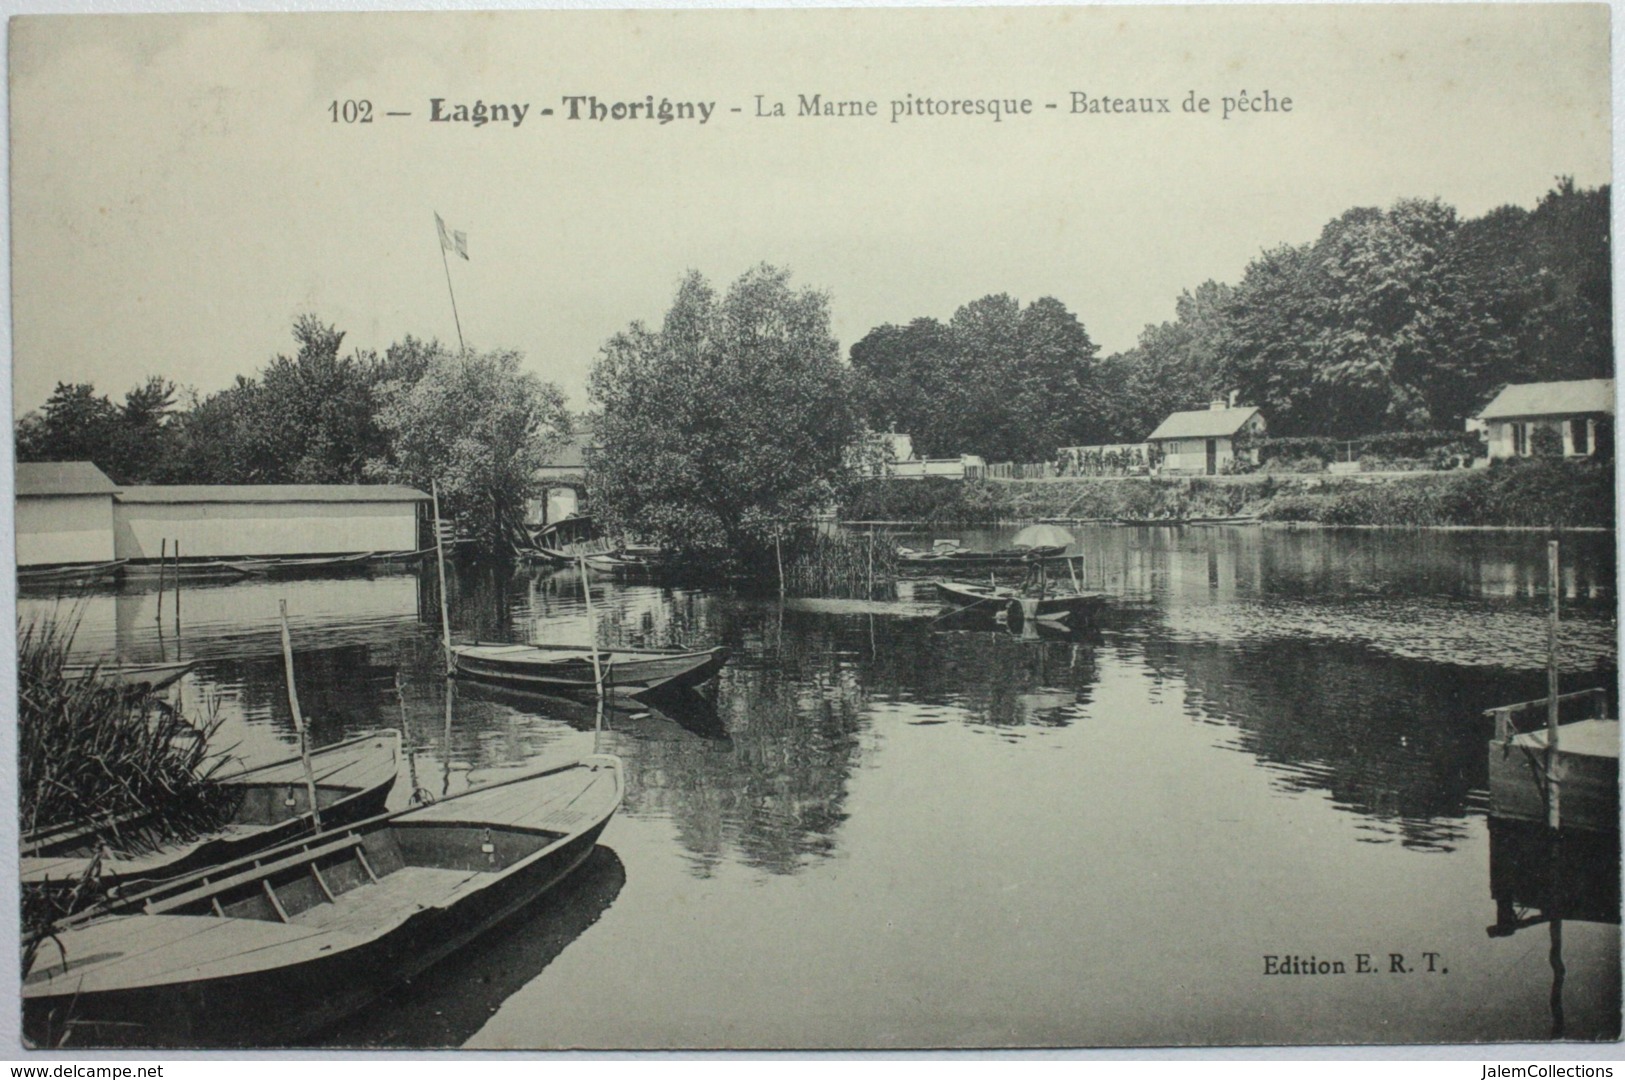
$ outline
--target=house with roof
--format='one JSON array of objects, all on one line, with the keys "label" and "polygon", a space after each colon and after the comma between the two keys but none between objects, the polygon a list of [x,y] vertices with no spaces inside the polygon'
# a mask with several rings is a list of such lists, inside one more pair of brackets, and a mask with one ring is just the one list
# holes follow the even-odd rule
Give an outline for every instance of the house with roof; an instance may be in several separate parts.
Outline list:
[{"label": "house with roof", "polygon": [[1161,473],[1212,475],[1224,472],[1239,453],[1252,462],[1257,463],[1257,449],[1237,449],[1237,442],[1252,436],[1263,436],[1268,428],[1259,408],[1250,406],[1232,407],[1222,400],[1214,400],[1208,409],[1176,412],[1168,416],[1147,439],[1147,443],[1162,456]]},{"label": "house with roof", "polygon": [[91,462],[18,463],[15,474],[15,533],[17,566],[24,567],[78,563],[101,563],[114,561],[114,497],[120,489]]},{"label": "house with roof", "polygon": [[1533,456],[1536,452],[1537,432],[1543,429],[1559,437],[1564,457],[1611,457],[1613,450],[1613,420],[1615,408],[1614,379],[1589,379],[1508,385],[1473,419],[1487,440],[1490,459]]}]

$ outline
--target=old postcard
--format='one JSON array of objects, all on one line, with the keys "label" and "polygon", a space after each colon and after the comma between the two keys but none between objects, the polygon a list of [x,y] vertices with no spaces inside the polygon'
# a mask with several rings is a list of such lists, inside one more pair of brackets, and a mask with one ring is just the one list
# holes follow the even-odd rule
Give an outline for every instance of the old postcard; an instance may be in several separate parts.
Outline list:
[{"label": "old postcard", "polygon": [[20,962],[14,1010],[22,1048],[973,1048],[1545,1043],[1578,1058],[1621,1034],[1609,7],[1589,3],[26,16],[9,24]]}]

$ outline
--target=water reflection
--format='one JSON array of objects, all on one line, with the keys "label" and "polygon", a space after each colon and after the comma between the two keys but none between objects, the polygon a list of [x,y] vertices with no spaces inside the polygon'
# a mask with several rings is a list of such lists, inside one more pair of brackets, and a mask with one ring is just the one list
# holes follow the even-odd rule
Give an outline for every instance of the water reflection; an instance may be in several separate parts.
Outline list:
[{"label": "water reflection", "polygon": [[569,946],[594,925],[615,901],[626,883],[626,869],[616,852],[600,843],[574,873],[532,905],[417,977],[411,984],[392,991],[313,1042],[315,1046],[428,1048],[455,1047],[467,1041],[510,996],[534,980]]},{"label": "water reflection", "polygon": [[[420,788],[441,796],[474,782],[603,749],[626,761],[627,801],[606,839],[621,855],[599,912],[615,899],[617,927],[645,927],[651,939],[583,940],[599,971],[623,961],[635,978],[654,978],[621,952],[658,947],[672,895],[702,898],[725,932],[776,913],[845,971],[886,960],[874,983],[895,1003],[930,963],[907,949],[944,950],[931,918],[959,888],[980,917],[950,930],[987,939],[977,961],[989,987],[1055,1003],[1027,1010],[1033,1026],[988,1028],[1064,1041],[1176,1040],[1190,1032],[1149,1021],[1173,977],[1221,996],[1192,1006],[1231,1038],[1509,1037],[1528,994],[1487,1005],[1464,987],[1407,1002],[1405,1035],[1389,1027],[1390,998],[1338,998],[1333,1028],[1288,1030],[1232,1013],[1235,973],[1280,931],[1279,895],[1294,893],[1304,925],[1372,921],[1346,897],[1385,897],[1425,942],[1447,940],[1483,971],[1502,961],[1483,932],[1483,857],[1491,857],[1492,888],[1521,911],[1549,904],[1569,921],[1598,886],[1589,878],[1569,893],[1506,891],[1504,845],[1485,828],[1487,706],[1544,696],[1544,538],[1539,535],[1258,529],[1084,529],[1076,569],[1083,587],[1111,597],[1094,626],[1018,633],[983,619],[948,617],[928,584],[905,580],[888,601],[781,600],[737,591],[615,581],[542,568],[458,567],[448,583],[450,620],[457,638],[639,646],[726,645],[733,658],[706,694],[641,706],[592,704],[445,680],[434,576],[184,585],[177,629],[173,597],[143,584],[91,591],[77,601],[83,654],[202,660],[177,691],[188,705],[219,708],[226,736],[248,759],[284,756],[292,743],[276,626],[277,600],[289,601],[300,691],[319,743],[382,726],[402,728],[412,753],[394,804]],[[420,1046],[460,1040],[523,981],[562,979],[548,958],[508,967],[495,950],[457,995],[416,990],[344,1038]],[[1614,684],[1617,661],[1611,537],[1565,537],[1564,684]],[[1618,1022],[1617,947],[1573,928],[1566,942],[1570,1035]],[[728,961],[776,985],[799,985],[791,957],[747,937]],[[1223,932],[1194,933],[1189,883],[1222,880],[1231,891]],[[1112,985],[1122,1016],[1081,1021],[1075,972],[1087,968]],[[956,857],[972,835],[985,871],[968,879],[919,859],[912,842],[924,837]],[[978,989],[935,978],[930,1016],[986,1013]],[[882,954],[859,928],[880,902],[912,916]],[[548,926],[542,915],[500,940],[522,950]],[[1091,932],[1053,924],[1082,905],[1091,913]],[[965,535],[966,546],[1003,546],[1008,530]],[[22,618],[54,609],[54,597],[23,597]],[[667,1003],[696,992],[674,966]],[[926,1039],[942,1030],[902,1018],[898,1032]],[[1592,861],[1618,870],[1617,850]],[[741,1020],[769,1032],[771,1016]]]}]

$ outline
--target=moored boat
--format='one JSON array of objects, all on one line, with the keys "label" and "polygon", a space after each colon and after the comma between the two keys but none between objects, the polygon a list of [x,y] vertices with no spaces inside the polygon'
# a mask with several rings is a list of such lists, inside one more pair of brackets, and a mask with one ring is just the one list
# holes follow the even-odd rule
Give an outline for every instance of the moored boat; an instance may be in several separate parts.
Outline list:
[{"label": "moored boat", "polygon": [[62,669],[64,677],[75,680],[91,676],[132,689],[161,690],[180,680],[197,665],[197,660],[136,664],[118,661],[90,664],[65,664]]},{"label": "moored boat", "polygon": [[727,662],[727,650],[722,647],[700,650],[607,648],[597,650],[597,664],[595,669],[593,650],[574,646],[475,642],[450,647],[454,672],[459,676],[516,687],[567,693],[595,693],[600,672],[607,690],[633,696],[668,690],[692,689],[711,679]]},{"label": "moored boat", "polygon": [[364,571],[378,553],[370,551],[345,555],[304,558],[261,558],[223,561],[222,565],[248,575],[272,578],[284,578],[358,572]]},{"label": "moored boat", "polygon": [[557,768],[479,787],[432,804],[388,814],[127,896],[120,911],[70,922],[39,945],[23,981],[24,1035],[35,1045],[248,1046],[293,1044],[359,1008],[396,983],[416,975],[540,896],[585,860],[623,798],[622,765],[611,755],[595,755]]},{"label": "moored boat", "polygon": [[[218,783],[230,789],[236,804],[230,819],[219,831],[184,842],[153,842],[149,836],[151,821],[142,815],[113,820],[82,821],[30,831],[22,836],[20,878],[24,885],[72,887],[99,855],[98,882],[102,887],[124,889],[141,882],[165,880],[298,837],[314,830],[303,760],[296,756],[220,777]],[[400,733],[387,728],[312,751],[311,766],[323,828],[332,828],[381,813],[399,770]]]},{"label": "moored boat", "polygon": [[1104,594],[1077,592],[1048,594],[1040,597],[1026,596],[1015,596],[1006,603],[1005,612],[1007,619],[1013,623],[1025,620],[1047,620],[1071,622],[1089,619],[1105,604]]},{"label": "moored boat", "polygon": [[20,567],[17,571],[17,580],[20,586],[37,585],[83,585],[96,583],[111,578],[122,572],[129,559],[120,559],[101,563],[83,563],[37,567]]},{"label": "moored boat", "polygon": [[943,600],[966,610],[973,608],[984,609],[990,616],[1019,594],[1014,588],[990,584],[937,579],[933,584]]},{"label": "moored boat", "polygon": [[1620,831],[1619,774],[1620,721],[1607,716],[1608,692],[1600,688],[1559,695],[1555,755],[1549,754],[1548,698],[1486,710],[1494,722],[1494,734],[1489,746],[1490,813],[1495,818],[1545,823],[1551,819],[1552,771],[1557,777],[1558,816],[1563,828],[1593,831]]},{"label": "moored boat", "polygon": [[1066,549],[1062,546],[1047,545],[1027,548],[1014,548],[982,552],[952,549],[924,552],[902,547],[898,548],[897,557],[901,564],[948,567],[1005,567],[1022,566],[1036,559],[1060,558]]}]

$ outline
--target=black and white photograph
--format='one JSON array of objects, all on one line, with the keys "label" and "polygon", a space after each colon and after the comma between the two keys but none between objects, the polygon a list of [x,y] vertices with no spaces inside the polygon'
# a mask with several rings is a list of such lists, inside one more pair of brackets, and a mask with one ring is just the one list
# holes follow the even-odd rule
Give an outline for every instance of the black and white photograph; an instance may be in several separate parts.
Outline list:
[{"label": "black and white photograph", "polygon": [[8,25],[15,742],[18,982],[5,992],[17,1057],[78,1050],[917,1050],[1534,1045],[1553,1061],[1617,1051],[1622,1018],[1610,15],[1603,3],[1252,5],[18,14]]}]

